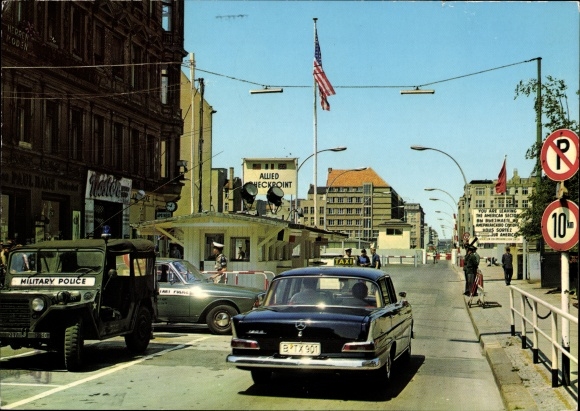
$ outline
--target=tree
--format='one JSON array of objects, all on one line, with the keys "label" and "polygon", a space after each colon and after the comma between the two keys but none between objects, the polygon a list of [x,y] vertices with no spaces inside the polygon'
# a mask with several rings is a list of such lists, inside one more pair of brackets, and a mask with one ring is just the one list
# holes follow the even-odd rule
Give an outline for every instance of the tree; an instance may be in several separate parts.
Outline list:
[{"label": "tree", "polygon": [[[568,103],[568,98],[566,93],[567,87],[564,81],[548,76],[546,82],[541,83],[541,102],[534,98],[534,109],[536,113],[541,110],[542,117],[548,121],[543,124],[546,131],[546,137],[554,131],[560,129],[569,129],[579,134],[578,121],[570,118]],[[541,219],[544,211],[548,204],[556,199],[556,183],[543,175],[535,186],[533,192],[529,197],[530,207],[524,209],[519,216],[518,224],[519,232],[515,235],[521,235],[529,241],[537,240],[542,238],[541,225]],[[531,79],[526,82],[520,81],[515,90],[515,97],[535,95],[537,91],[538,83],[536,79]],[[572,199],[578,199],[578,188],[579,174],[566,181],[565,185],[568,190],[568,197]],[[526,151],[526,159],[534,159],[538,161],[541,151],[542,145],[536,142]],[[576,95],[580,95],[580,91],[576,91]]]}]

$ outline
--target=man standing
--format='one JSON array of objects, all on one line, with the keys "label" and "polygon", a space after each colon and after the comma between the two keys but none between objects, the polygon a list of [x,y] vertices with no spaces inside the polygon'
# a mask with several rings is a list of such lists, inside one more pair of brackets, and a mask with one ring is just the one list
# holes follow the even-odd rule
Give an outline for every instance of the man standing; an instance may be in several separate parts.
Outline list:
[{"label": "man standing", "polygon": [[[475,246],[471,245],[467,247],[469,252],[466,258],[466,270],[468,290],[466,295],[470,295],[478,268],[480,258],[476,251],[477,249]],[[475,290],[473,294],[474,296],[478,296],[477,290]]]},{"label": "man standing", "polygon": [[366,253],[366,249],[362,249],[361,251],[361,255],[359,256],[357,261],[357,265],[364,267],[368,267],[371,266],[371,262],[370,259]]},{"label": "man standing", "polygon": [[225,283],[226,279],[227,263],[227,259],[223,253],[222,253],[224,245],[216,242],[212,242],[213,248],[212,252],[215,257],[216,255],[216,260],[215,264],[214,269],[217,273],[209,278],[216,283]]},{"label": "man standing", "polygon": [[375,247],[370,249],[371,253],[371,267],[376,269],[380,269],[381,267],[381,262],[380,258],[377,253],[376,255],[376,251]]},{"label": "man standing", "polygon": [[508,245],[505,249],[505,253],[502,256],[502,265],[504,272],[504,277],[506,285],[510,285],[513,274],[513,257],[511,253],[510,252],[510,248]]}]

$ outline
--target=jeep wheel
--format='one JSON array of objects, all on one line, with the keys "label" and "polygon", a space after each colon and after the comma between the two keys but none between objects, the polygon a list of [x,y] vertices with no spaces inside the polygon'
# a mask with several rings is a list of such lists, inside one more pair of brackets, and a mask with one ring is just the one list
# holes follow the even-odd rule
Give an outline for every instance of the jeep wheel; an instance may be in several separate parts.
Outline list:
[{"label": "jeep wheel", "polygon": [[218,305],[210,310],[206,317],[206,322],[210,330],[214,334],[218,334],[222,335],[231,333],[232,321],[232,317],[238,314],[238,313],[234,307],[227,305]]},{"label": "jeep wheel", "polygon": [[150,311],[144,307],[140,307],[135,324],[134,330],[129,334],[125,336],[125,342],[128,349],[135,353],[143,353],[147,348],[151,338],[152,328],[152,319]]},{"label": "jeep wheel", "polygon": [[64,352],[65,368],[69,371],[76,371],[81,368],[83,361],[83,355],[84,339],[82,333],[82,322],[80,317],[75,323],[67,327],[64,332]]}]

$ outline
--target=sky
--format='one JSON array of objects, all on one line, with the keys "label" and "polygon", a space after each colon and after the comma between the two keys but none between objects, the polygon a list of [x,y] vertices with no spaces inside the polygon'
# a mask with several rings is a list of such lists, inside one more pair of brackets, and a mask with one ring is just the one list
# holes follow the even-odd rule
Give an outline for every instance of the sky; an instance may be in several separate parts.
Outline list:
[{"label": "sky", "polygon": [[[463,192],[462,170],[468,180],[496,179],[506,157],[508,180],[516,172],[522,177],[530,177],[535,163],[524,156],[537,139],[533,97],[515,97],[517,83],[538,78],[537,57],[541,57],[542,81],[549,75],[564,81],[568,87],[567,105],[572,119],[579,120],[580,20],[578,2],[570,2],[312,1],[215,1],[185,0],[185,50],[195,54],[196,78],[204,78],[206,100],[217,112],[213,117],[213,168],[234,168],[236,176],[242,177],[242,158],[299,158],[299,198],[304,198],[314,179],[314,159],[303,160],[314,153],[314,98],[313,94],[314,17],[316,23],[324,71],[337,93],[329,97],[330,111],[323,111],[317,101],[317,150],[346,145],[347,151],[317,154],[317,185],[325,186],[328,168],[343,169],[370,167],[407,202],[420,203],[425,212],[425,221],[441,233],[441,224],[450,225],[450,217],[436,211],[452,214],[451,198],[442,191],[427,192],[423,188],[437,188],[451,194],[457,201]],[[431,83],[420,88],[436,90],[432,95],[400,95],[400,91]],[[262,86],[283,87],[283,93],[249,94]],[[412,144],[435,148],[449,154],[459,165],[440,152],[410,150]],[[543,129],[543,139],[554,130]],[[443,201],[430,201],[431,196]]]}]

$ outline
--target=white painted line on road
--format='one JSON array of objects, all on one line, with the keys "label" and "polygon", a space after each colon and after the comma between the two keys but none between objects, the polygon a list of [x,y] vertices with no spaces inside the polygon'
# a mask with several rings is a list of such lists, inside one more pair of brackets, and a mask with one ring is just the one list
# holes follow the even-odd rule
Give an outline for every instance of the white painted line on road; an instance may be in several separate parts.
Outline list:
[{"label": "white painted line on road", "polygon": [[187,343],[178,345],[159,352],[154,354],[149,355],[134,361],[116,366],[97,374],[50,390],[28,398],[9,404],[2,406],[2,409],[12,409],[46,397],[64,390],[80,385],[116,372],[126,368],[130,367],[139,363],[167,353],[190,345],[204,340],[210,338],[208,335],[191,341]]}]

